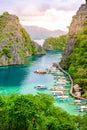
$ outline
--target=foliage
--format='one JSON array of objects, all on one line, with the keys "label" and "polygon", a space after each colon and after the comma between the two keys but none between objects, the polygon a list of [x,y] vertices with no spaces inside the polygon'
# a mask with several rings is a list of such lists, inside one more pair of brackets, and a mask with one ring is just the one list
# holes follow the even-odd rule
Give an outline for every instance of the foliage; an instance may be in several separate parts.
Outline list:
[{"label": "foliage", "polygon": [[50,95],[42,94],[37,94],[36,96],[30,95],[14,95],[16,94],[9,96],[0,96],[0,130],[75,130],[75,123],[72,116],[71,116],[67,113],[61,109],[53,105],[54,99]]},{"label": "foliage", "polygon": [[22,29],[21,27],[21,32],[22,38],[23,36],[22,42],[25,48],[27,45],[28,50],[30,54],[36,54],[36,50],[35,46],[32,42],[29,36],[23,27]]},{"label": "foliage", "polygon": [[78,123],[79,130],[87,130],[87,112],[85,115],[79,118]]},{"label": "foliage", "polygon": [[[4,65],[17,64],[21,64],[25,63],[25,61],[26,57],[31,56],[33,54],[37,54],[39,52],[40,54],[40,52],[37,48],[33,42],[32,42],[30,37],[26,31],[20,24],[17,16],[9,14],[8,12],[4,12],[3,15],[0,15],[0,65]],[[2,63],[3,55],[5,60]]]},{"label": "foliage", "polygon": [[5,47],[4,46],[2,50],[3,54],[4,54],[9,58],[11,58],[10,48],[6,46]]},{"label": "foliage", "polygon": [[75,40],[76,41],[75,44],[74,48],[70,54],[69,53],[67,64],[67,68],[69,72],[72,76],[74,80],[74,83],[78,83],[83,89],[87,89],[87,25],[85,24],[84,28],[78,32],[77,36]]},{"label": "foliage", "polygon": [[87,98],[87,92],[85,92],[82,96],[83,98]]},{"label": "foliage", "polygon": [[3,15],[6,16],[10,14],[8,12],[4,12]]},{"label": "foliage", "polygon": [[67,35],[62,35],[58,37],[50,37],[45,40],[44,45],[43,47],[45,47],[43,48],[47,50],[48,48],[48,50],[51,49],[59,49],[64,50],[66,43]]}]

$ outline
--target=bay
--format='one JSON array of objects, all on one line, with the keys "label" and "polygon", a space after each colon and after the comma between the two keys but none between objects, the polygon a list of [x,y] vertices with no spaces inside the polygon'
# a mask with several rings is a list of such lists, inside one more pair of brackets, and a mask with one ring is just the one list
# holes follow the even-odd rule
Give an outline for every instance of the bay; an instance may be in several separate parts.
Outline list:
[{"label": "bay", "polygon": [[[4,94],[9,95],[13,93],[24,94],[35,94],[39,93],[37,92],[44,93],[52,95],[51,91],[49,89],[53,87],[55,83],[54,79],[54,75],[50,74],[46,74],[42,75],[34,73],[35,70],[40,69],[49,69],[55,61],[56,62],[60,62],[62,55],[61,56],[62,51],[60,50],[55,50],[53,51],[48,51],[47,50],[46,55],[44,55],[32,56],[28,58],[28,64],[26,65],[20,65],[12,66],[0,67],[0,95]],[[76,106],[72,104],[72,103],[74,99],[69,95],[69,91],[66,93],[69,97],[69,100],[64,101],[60,101],[56,100],[56,97],[54,97],[55,99],[55,105],[60,107],[62,108],[71,114],[80,114],[79,112],[75,111],[75,108]],[[34,88],[36,86],[40,84],[44,84],[43,85],[47,86],[48,89],[45,90],[38,90]],[[68,82],[68,85],[66,86],[68,90],[70,90],[70,84],[69,80],[66,75],[63,74],[64,78],[65,76]]]},{"label": "bay", "polygon": [[53,51],[47,51],[46,55],[31,56],[28,60],[29,64],[23,66],[23,65],[18,66],[16,65],[17,66],[12,66],[0,67],[0,94],[2,94],[3,93],[8,95],[14,93],[14,92],[16,93],[20,93],[24,94],[31,93],[35,94],[36,92],[36,90],[34,88],[35,85],[40,84],[45,84],[47,86],[52,86],[53,82],[53,76],[51,75],[38,75],[33,72],[37,69],[44,69],[48,68],[53,64],[51,63],[58,62],[59,62],[61,58],[61,51],[57,50]]}]

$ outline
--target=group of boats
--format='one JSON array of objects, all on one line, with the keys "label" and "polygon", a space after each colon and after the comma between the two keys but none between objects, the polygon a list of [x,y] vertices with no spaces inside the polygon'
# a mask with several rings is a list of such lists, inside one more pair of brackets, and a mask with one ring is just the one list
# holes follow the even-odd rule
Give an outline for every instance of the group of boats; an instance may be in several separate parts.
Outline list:
[{"label": "group of boats", "polygon": [[85,105],[83,106],[81,106],[77,109],[82,112],[86,112],[87,110],[87,106]]},{"label": "group of boats", "polygon": [[[67,90],[64,86],[60,86],[60,84],[63,85],[65,85],[67,83],[67,79],[66,81],[65,77],[61,77],[62,74],[63,76],[62,72],[55,67],[51,67],[48,71],[42,70],[36,70],[35,73],[42,74],[47,74],[45,73],[54,74],[58,74],[55,76],[54,77],[55,82],[54,87],[50,88],[47,88],[47,86],[40,84],[42,85],[38,85],[34,87],[35,89],[42,90],[46,90],[47,89],[51,91],[51,95],[56,96],[57,96],[57,99],[65,100],[69,98],[70,97],[66,95],[65,96],[64,91],[68,91]],[[59,87],[58,85],[59,84]]]},{"label": "group of boats", "polygon": [[[67,90],[63,87],[53,87],[55,88],[51,88],[48,90],[51,90],[51,95],[56,96],[57,96],[57,99],[65,100],[69,98],[69,96],[65,95],[64,96],[64,91],[65,91]],[[48,88],[44,85],[38,85],[33,88],[40,90],[44,90],[48,89]]]},{"label": "group of boats", "polygon": [[87,99],[84,99],[80,100],[74,100],[73,104],[78,105],[80,105],[75,108],[76,111],[84,112],[87,111]]},{"label": "group of boats", "polygon": [[50,88],[51,92],[52,95],[55,96],[56,96],[57,101],[60,100],[66,100],[70,97],[69,96],[65,94],[65,90],[66,91],[68,90],[62,86],[56,86],[52,88]]},{"label": "group of boats", "polygon": [[[55,80],[54,84],[55,83],[53,87],[52,88],[48,88],[47,86],[41,84],[34,87],[35,89],[42,90],[46,90],[47,89],[51,91],[51,95],[56,97],[57,102],[58,101],[62,101],[69,100],[70,96],[68,95],[67,94],[68,88],[65,87],[69,82],[65,77],[62,72],[55,67],[51,67],[48,71],[44,70],[38,70],[34,71],[34,73],[43,74],[50,73],[48,74],[53,74],[54,76],[54,82]],[[87,111],[87,105],[86,107],[85,102],[87,102],[87,100],[75,100],[74,99],[73,104],[80,105],[78,108],[77,106],[75,110],[83,112],[83,111]]]},{"label": "group of boats", "polygon": [[57,101],[64,100],[62,101],[67,100],[69,99],[69,95],[66,94],[66,91],[68,91],[67,87],[66,89],[65,86],[68,82],[65,77],[63,73],[55,67],[52,67],[52,70],[55,70],[55,74],[54,78],[55,84],[53,88],[50,88],[51,92],[52,90],[52,95],[55,96],[56,96],[56,99]]},{"label": "group of boats", "polygon": [[38,69],[34,71],[34,73],[41,74],[48,74],[46,73],[50,74],[54,74],[62,76],[64,74],[62,72],[57,69],[55,68],[57,67],[52,67],[54,66],[50,67],[50,68],[45,70],[43,69]]},{"label": "group of boats", "polygon": [[66,91],[67,89],[62,86],[61,87],[59,86],[54,86],[54,87],[49,89],[49,90],[56,91]]}]

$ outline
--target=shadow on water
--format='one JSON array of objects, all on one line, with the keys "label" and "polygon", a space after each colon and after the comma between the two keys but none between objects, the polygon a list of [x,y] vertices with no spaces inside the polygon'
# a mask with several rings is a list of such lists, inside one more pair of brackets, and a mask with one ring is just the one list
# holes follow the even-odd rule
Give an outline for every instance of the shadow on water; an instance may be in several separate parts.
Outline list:
[{"label": "shadow on water", "polygon": [[[52,76],[45,75],[44,77],[42,76],[36,75],[32,72],[35,72],[33,71],[39,68],[41,69],[45,69],[46,68],[50,65],[52,65],[52,63],[59,60],[60,59],[61,55],[61,50],[49,51],[50,50],[45,51],[48,53],[46,55],[42,55],[32,56],[28,58],[26,59],[28,59],[28,63],[26,65],[22,65],[10,66],[0,67],[0,89],[2,89],[7,90],[5,89],[10,87],[11,90],[11,92],[13,87],[17,88],[21,88],[19,87],[24,86],[33,83],[38,83],[42,81],[43,82],[47,82],[45,81],[49,82],[47,81],[51,78],[50,77],[52,78]],[[58,58],[59,56],[59,59]]]},{"label": "shadow on water", "polygon": [[49,50],[46,50],[47,53],[51,54],[55,54],[62,53],[62,50],[51,50],[53,51]]},{"label": "shadow on water", "polygon": [[0,67],[0,86],[3,87],[10,87],[21,86],[23,81],[26,79],[27,75],[29,75],[30,71],[29,68],[30,70],[30,66],[32,66],[33,60],[35,62],[36,61],[44,55],[38,55],[36,56],[32,56],[28,58],[28,64],[24,65],[9,66]]},{"label": "shadow on water", "polygon": [[23,81],[26,75],[27,75],[27,71],[26,70],[28,66],[10,66],[8,67],[0,68],[0,86],[5,87],[6,85],[6,87],[10,86],[8,87],[13,86],[20,86],[22,81]]},{"label": "shadow on water", "polygon": [[39,59],[37,58],[40,58],[45,55],[36,55],[38,56],[33,55],[33,56],[27,58],[28,64],[30,64],[33,62],[31,61],[35,61]]}]

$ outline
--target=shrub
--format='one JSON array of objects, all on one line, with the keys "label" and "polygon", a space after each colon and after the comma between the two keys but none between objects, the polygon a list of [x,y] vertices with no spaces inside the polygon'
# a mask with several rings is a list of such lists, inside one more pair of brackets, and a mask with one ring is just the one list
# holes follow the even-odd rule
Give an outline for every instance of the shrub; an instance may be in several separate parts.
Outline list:
[{"label": "shrub", "polygon": [[5,46],[2,50],[3,51],[3,55],[4,54],[9,58],[11,58],[10,48],[9,48]]}]

